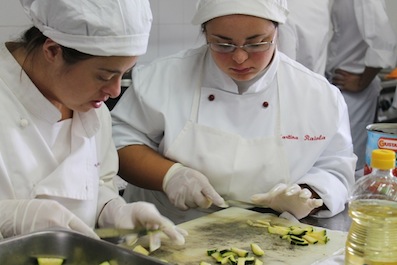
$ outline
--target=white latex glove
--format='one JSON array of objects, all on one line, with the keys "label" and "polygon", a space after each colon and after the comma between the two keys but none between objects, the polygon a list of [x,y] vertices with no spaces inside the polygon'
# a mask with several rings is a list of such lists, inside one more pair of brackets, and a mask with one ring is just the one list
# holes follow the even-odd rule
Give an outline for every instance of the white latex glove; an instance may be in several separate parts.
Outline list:
[{"label": "white latex glove", "polygon": [[33,199],[29,200],[0,200],[0,228],[1,234],[5,237],[9,237],[13,236],[51,228],[62,228],[69,229],[74,231],[99,240],[99,238],[92,229],[74,214],[58,202],[53,200],[43,199]]},{"label": "white latex glove", "polygon": [[319,207],[323,205],[323,199],[311,199],[312,194],[311,191],[305,188],[303,190],[297,183],[289,187],[283,183],[278,184],[267,193],[260,194],[256,194],[251,197],[252,202],[258,205],[270,208],[281,213],[284,212],[288,212],[294,215],[298,219],[304,218],[314,209]]},{"label": "white latex glove", "polygon": [[187,231],[175,226],[173,222],[167,218],[161,215],[157,209],[153,204],[145,202],[126,203],[122,198],[117,198],[108,202],[105,206],[100,215],[98,223],[100,227],[112,227],[124,229],[145,228],[149,230],[161,230],[175,243],[182,246],[185,242],[184,236],[188,235]]},{"label": "white latex glove", "polygon": [[168,171],[163,180],[163,189],[172,203],[178,208],[182,210],[186,210],[190,208],[209,208],[212,203],[220,207],[226,207],[226,204],[224,200],[215,190],[211,185],[206,177],[201,173],[193,169],[184,166],[179,163],[175,163]]}]

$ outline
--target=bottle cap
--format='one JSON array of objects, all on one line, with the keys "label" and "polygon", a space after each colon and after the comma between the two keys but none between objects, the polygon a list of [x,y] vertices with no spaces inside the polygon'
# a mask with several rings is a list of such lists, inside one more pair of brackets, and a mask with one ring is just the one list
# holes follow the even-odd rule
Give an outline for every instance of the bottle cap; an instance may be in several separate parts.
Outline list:
[{"label": "bottle cap", "polygon": [[371,163],[371,167],[373,168],[377,168],[382,170],[393,169],[395,168],[395,163],[396,155],[394,151],[385,149],[376,149],[372,151]]}]

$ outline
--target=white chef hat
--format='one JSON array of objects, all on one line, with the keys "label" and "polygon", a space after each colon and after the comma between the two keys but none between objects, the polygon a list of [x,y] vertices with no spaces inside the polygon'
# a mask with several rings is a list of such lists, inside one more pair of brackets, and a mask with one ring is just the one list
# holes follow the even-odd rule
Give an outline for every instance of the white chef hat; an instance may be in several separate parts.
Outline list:
[{"label": "white chef hat", "polygon": [[63,46],[74,49],[87,54],[98,56],[136,56],[144,54],[146,52],[152,20],[152,15],[148,0],[40,0],[20,0],[25,11],[32,21],[34,26],[38,28],[44,35]]},{"label": "white chef hat", "polygon": [[288,13],[287,3],[286,0],[198,0],[197,9],[192,21],[193,24],[198,25],[206,22],[214,18],[227,15],[238,14],[249,15],[258,17],[277,22],[282,24],[286,21]]}]

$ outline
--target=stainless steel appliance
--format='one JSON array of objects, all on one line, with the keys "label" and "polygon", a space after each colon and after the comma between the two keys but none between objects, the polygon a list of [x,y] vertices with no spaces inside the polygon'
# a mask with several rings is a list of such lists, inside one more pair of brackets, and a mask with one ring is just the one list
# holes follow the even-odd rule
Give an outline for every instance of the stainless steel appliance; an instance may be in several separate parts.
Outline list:
[{"label": "stainless steel appliance", "polygon": [[102,262],[111,260],[111,264],[124,265],[146,265],[167,264],[157,259],[136,253],[129,249],[120,247],[102,240],[98,240],[87,237],[74,232],[63,230],[47,230],[14,237],[6,239],[0,241],[0,264],[5,265],[33,265],[37,264],[37,257],[60,257],[65,258],[63,265],[98,265]]},{"label": "stainless steel appliance", "polygon": [[397,85],[397,80],[388,80],[382,82],[382,89],[378,98],[378,106],[375,123],[380,123],[378,122],[387,123],[397,123],[397,93],[396,89]]}]

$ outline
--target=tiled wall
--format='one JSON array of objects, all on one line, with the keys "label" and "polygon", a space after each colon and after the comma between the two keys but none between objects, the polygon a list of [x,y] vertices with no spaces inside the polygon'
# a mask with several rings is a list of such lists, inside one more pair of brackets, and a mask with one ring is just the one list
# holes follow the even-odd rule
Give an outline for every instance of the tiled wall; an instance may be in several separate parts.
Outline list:
[{"label": "tiled wall", "polygon": [[0,10],[0,41],[3,42],[9,39],[9,38],[13,38],[18,37],[18,33],[22,30],[26,28],[29,22],[24,13],[22,9],[18,0],[0,0],[1,7]]},{"label": "tiled wall", "polygon": [[[194,12],[196,0],[150,0],[154,18],[148,50],[147,54],[140,58],[140,63],[146,63],[157,57],[167,55],[188,47],[197,46],[203,43],[203,39],[200,33],[199,26],[194,26],[189,23]],[[16,38],[20,32],[28,27],[29,22],[22,10],[18,0],[0,0],[1,7],[0,10],[0,42],[6,41],[10,38]],[[397,2],[397,0],[386,0],[388,7],[389,16],[392,21],[392,25],[397,32]]]},{"label": "tiled wall", "polygon": [[152,10],[154,19],[152,27],[148,50],[147,54],[142,57],[140,61],[149,61],[159,56],[174,53],[183,49],[200,45],[204,42],[204,40],[200,32],[200,27],[191,25],[191,19],[194,13],[196,0],[150,0]]}]

